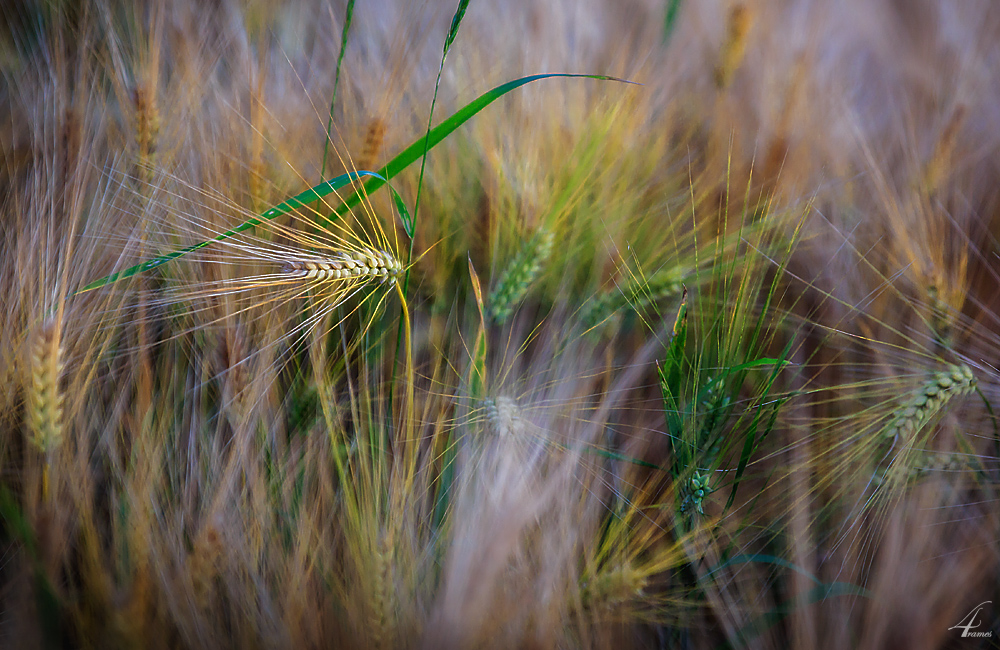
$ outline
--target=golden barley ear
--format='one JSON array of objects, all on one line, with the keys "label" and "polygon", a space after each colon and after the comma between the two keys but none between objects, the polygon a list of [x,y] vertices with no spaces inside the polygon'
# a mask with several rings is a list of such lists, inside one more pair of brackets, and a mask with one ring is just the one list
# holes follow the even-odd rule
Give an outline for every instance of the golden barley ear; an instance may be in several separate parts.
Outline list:
[{"label": "golden barley ear", "polygon": [[924,185],[928,194],[935,194],[943,187],[951,175],[958,136],[965,121],[968,108],[963,104],[959,104],[954,110],[941,133],[930,158],[924,167]]},{"label": "golden barley ear", "polygon": [[194,602],[200,611],[209,611],[215,597],[216,589],[215,581],[220,571],[220,564],[223,557],[223,541],[222,536],[216,525],[210,523],[203,531],[196,541],[192,550],[187,559],[187,568],[193,591]]},{"label": "golden barley ear", "polygon": [[715,71],[715,79],[718,89],[725,89],[731,82],[735,71],[741,66],[746,51],[748,36],[752,26],[754,17],[752,11],[743,3],[736,3],[730,9],[727,16],[727,36],[720,53],[719,62]]},{"label": "golden barley ear", "polygon": [[60,380],[64,367],[63,363],[64,351],[61,340],[61,327],[52,318],[42,323],[34,335],[29,350],[28,377],[26,383],[27,420],[31,433],[30,442],[43,453],[47,453],[59,446],[63,436],[63,414],[64,396],[60,389]]},{"label": "golden barley ear", "polygon": [[596,574],[582,584],[581,595],[583,605],[596,614],[613,615],[626,608],[629,603],[642,597],[647,584],[647,578],[642,572],[633,567],[631,562],[625,560],[622,564],[608,567]]},{"label": "golden barley ear", "polygon": [[388,252],[362,248],[355,251],[344,251],[320,258],[305,260],[290,260],[285,262],[282,268],[282,273],[291,278],[321,282],[349,279],[353,278],[384,281],[398,277],[403,272],[403,265]]},{"label": "golden barley ear", "polygon": [[377,168],[377,164],[387,130],[387,126],[384,120],[378,117],[376,117],[369,121],[366,131],[365,141],[360,155],[357,159],[357,168],[360,170],[373,170]]},{"label": "golden barley ear", "polygon": [[140,84],[133,90],[133,95],[136,144],[138,148],[137,164],[140,178],[146,186],[152,182],[152,168],[157,148],[158,137],[160,128],[160,119],[156,101],[155,91],[151,89],[145,84]]}]

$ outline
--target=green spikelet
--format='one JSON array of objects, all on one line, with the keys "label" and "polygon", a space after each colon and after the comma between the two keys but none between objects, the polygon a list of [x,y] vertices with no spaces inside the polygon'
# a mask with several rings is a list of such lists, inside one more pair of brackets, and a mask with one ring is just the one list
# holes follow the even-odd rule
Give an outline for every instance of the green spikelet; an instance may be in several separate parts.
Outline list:
[{"label": "green spikelet", "polygon": [[952,365],[934,374],[895,417],[885,431],[886,438],[895,438],[899,436],[908,439],[925,427],[953,396],[967,394],[976,388],[976,380],[970,368],[964,365]]},{"label": "green spikelet", "polygon": [[537,231],[535,235],[525,243],[513,261],[505,270],[489,298],[490,319],[497,324],[504,323],[526,294],[528,289],[541,270],[542,266],[549,257],[553,244],[553,233],[547,228],[543,227]]}]

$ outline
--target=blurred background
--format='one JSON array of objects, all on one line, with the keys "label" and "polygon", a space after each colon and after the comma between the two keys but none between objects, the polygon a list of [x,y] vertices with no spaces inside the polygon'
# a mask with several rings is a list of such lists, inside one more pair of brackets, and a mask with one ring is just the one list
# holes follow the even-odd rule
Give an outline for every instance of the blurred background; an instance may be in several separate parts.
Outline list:
[{"label": "blurred background", "polygon": [[[1000,318],[1000,8],[985,0],[714,1],[664,0],[216,2],[51,2],[0,5],[0,596],[0,645],[7,647],[965,648],[998,646]],[[547,77],[509,89],[501,84],[547,72],[612,78]],[[346,259],[359,268],[350,282],[331,273]],[[306,263],[326,265],[318,276],[293,275]],[[231,230],[277,205],[251,229]]]}]

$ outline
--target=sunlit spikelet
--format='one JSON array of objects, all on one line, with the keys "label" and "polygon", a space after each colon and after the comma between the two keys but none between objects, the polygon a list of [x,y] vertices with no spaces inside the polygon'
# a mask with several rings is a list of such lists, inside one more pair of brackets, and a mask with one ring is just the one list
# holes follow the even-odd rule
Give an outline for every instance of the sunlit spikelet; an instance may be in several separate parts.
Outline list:
[{"label": "sunlit spikelet", "polygon": [[[181,181],[179,188],[157,202],[157,208],[166,210],[179,237],[189,248],[180,255],[168,253],[152,261],[152,269],[168,260],[156,300],[161,307],[179,306],[194,320],[192,326],[251,327],[253,320],[273,332],[280,321],[291,327],[278,338],[310,332],[355,294],[391,285],[407,269],[394,252],[400,245],[385,230],[366,194],[361,195],[360,206],[347,211],[344,197],[334,191],[332,201],[320,200],[320,204],[265,211],[263,215],[250,213],[225,194],[188,186]],[[174,242],[161,244],[163,251],[178,246]],[[388,294],[383,289],[378,299],[383,302]],[[345,319],[353,310],[340,314]]]}]

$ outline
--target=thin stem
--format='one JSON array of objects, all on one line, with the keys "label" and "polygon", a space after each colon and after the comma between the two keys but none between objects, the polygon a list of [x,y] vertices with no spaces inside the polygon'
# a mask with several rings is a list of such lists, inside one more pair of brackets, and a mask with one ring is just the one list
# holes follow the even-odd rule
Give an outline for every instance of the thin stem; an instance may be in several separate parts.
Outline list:
[{"label": "thin stem", "polygon": [[325,177],[325,169],[328,155],[336,97],[338,88],[341,69],[347,43],[349,29],[351,25],[355,0],[349,0],[346,8],[344,25],[342,31],[341,45],[335,71],[335,80],[330,105],[328,122],[326,130],[326,137],[321,167],[320,181],[322,182]]}]

